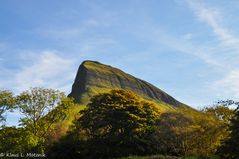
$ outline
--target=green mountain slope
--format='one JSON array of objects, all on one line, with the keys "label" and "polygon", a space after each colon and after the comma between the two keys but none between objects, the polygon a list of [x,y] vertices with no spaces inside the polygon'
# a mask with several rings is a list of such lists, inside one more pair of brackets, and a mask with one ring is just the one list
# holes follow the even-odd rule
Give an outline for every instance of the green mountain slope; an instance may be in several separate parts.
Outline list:
[{"label": "green mountain slope", "polygon": [[87,104],[92,96],[100,93],[107,92],[113,89],[123,89],[132,91],[147,100],[151,101],[155,103],[160,104],[161,109],[188,108],[188,106],[178,101],[171,96],[166,93],[153,85],[145,81],[126,73],[121,70],[108,65],[103,64],[95,61],[84,61],[80,66],[77,73],[72,89],[71,94],[70,92],[69,97],[73,97],[77,103],[83,104]]},{"label": "green mountain slope", "polygon": [[79,114],[79,111],[85,109],[90,100],[91,97],[99,93],[105,93],[109,92],[113,89],[120,89],[129,90],[137,94],[140,100],[144,99],[153,103],[154,103],[161,115],[165,113],[177,113],[185,115],[187,117],[192,117],[192,119],[202,119],[206,118],[205,114],[190,107],[178,101],[163,91],[149,83],[124,72],[116,68],[93,61],[84,61],[79,68],[69,97],[73,97],[77,103],[72,107],[70,107],[65,119],[60,122],[54,124],[54,134],[58,134],[56,139],[53,141],[56,141],[70,131],[73,125],[75,120],[78,119],[81,114]]}]

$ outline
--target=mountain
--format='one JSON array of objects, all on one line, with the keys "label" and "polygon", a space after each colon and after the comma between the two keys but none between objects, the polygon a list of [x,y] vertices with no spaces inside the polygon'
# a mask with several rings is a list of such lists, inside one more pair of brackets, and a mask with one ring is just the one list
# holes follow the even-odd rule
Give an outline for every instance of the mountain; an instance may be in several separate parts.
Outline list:
[{"label": "mountain", "polygon": [[73,97],[77,103],[83,104],[87,104],[92,96],[98,93],[107,92],[112,89],[123,89],[130,90],[136,93],[140,96],[148,100],[153,101],[157,103],[163,103],[175,107],[187,106],[186,105],[178,101],[160,89],[153,85],[145,81],[126,73],[121,70],[108,65],[103,64],[95,61],[91,61],[87,60],[82,63],[79,67],[72,89],[71,94],[70,92],[69,97]]}]

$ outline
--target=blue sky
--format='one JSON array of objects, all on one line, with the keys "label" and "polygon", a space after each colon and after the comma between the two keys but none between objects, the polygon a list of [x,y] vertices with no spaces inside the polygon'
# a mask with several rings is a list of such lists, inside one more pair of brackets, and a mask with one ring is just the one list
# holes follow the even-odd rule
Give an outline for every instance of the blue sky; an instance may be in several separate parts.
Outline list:
[{"label": "blue sky", "polygon": [[[16,94],[31,87],[40,86],[59,89],[69,94],[79,64],[86,59],[94,60],[117,67],[135,76],[145,80],[155,85],[181,101],[196,108],[209,105],[220,99],[239,99],[239,29],[238,25],[239,19],[238,12],[239,4],[237,0],[226,1],[222,0],[124,0],[117,1],[113,0],[74,0],[70,1],[64,0],[40,0],[36,1],[28,0],[23,1],[17,0],[0,0],[0,89],[10,89]],[[8,115],[8,120],[10,124],[15,122],[18,115],[13,113]]]}]

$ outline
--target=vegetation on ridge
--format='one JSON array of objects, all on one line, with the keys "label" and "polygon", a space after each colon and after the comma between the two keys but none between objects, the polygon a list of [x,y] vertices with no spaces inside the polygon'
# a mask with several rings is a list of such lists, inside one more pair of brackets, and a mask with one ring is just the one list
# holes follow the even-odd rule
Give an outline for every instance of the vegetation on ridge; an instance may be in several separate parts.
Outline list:
[{"label": "vegetation on ridge", "polygon": [[[177,111],[160,112],[154,104],[146,102],[141,98],[128,91],[118,90],[114,90],[108,93],[103,93],[93,97],[85,110],[81,111],[81,117],[75,121],[75,127],[63,138],[53,146],[49,152],[49,155],[54,158],[74,158],[78,157],[83,158],[111,158],[132,155],[143,155],[158,154],[178,156],[186,156],[190,155],[208,157],[216,153],[216,152],[221,145],[221,140],[226,137],[228,124],[223,118],[218,118],[212,115],[209,115],[213,110],[218,112],[223,109],[216,109],[220,107],[215,107],[209,111],[206,109],[201,113],[190,111],[187,109],[180,109]],[[228,108],[226,112],[230,110]]]},{"label": "vegetation on ridge", "polygon": [[169,95],[158,88],[147,82],[137,78],[129,74],[128,74],[117,68],[111,67],[111,66],[92,61],[84,61],[80,66],[76,76],[76,78],[72,88],[72,92],[68,96],[75,98],[78,103],[88,104],[90,98],[96,94],[101,93],[108,92],[113,89],[121,89],[128,90],[132,91],[147,100],[150,100],[161,105],[164,105],[165,108],[180,107],[184,107],[185,105],[179,102],[175,99]]},{"label": "vegetation on ridge", "polygon": [[[239,116],[238,109],[234,110],[228,108],[231,105],[239,105],[239,102],[229,101],[222,101],[211,107],[207,107],[199,111],[192,108],[179,102],[164,92],[150,84],[125,73],[118,69],[95,62],[86,61],[78,73],[70,96],[75,98],[66,97],[63,93],[53,89],[35,88],[25,91],[16,96],[10,91],[4,90],[0,90],[0,150],[0,157],[7,158],[6,153],[19,154],[35,153],[50,158],[64,159],[77,158],[86,158],[90,159],[105,158],[118,158],[122,157],[131,158],[173,158],[182,159],[193,158],[197,159],[214,158],[238,158],[238,122]],[[18,127],[9,127],[4,125],[6,113],[10,111],[14,111],[22,114]],[[83,106],[75,103],[85,103]]]},{"label": "vegetation on ridge", "polygon": [[[20,128],[10,127],[6,127],[2,121],[0,133],[1,142],[0,147],[0,151],[3,152],[19,153],[32,152],[44,153],[46,149],[46,146],[55,141],[65,134],[73,119],[75,115],[79,112],[81,107],[75,104],[71,98],[67,98],[63,93],[56,90],[51,89],[37,88],[31,88],[30,90],[22,92],[19,96],[15,96],[9,91],[3,91],[12,95],[6,98],[6,94],[2,93],[0,97],[1,99],[6,101],[1,103],[0,107],[6,109],[6,107],[13,109],[14,107],[15,111],[21,112],[21,117],[19,123]],[[9,148],[9,144],[13,144]],[[72,113],[75,109],[76,112]],[[76,111],[76,107],[78,107]]]},{"label": "vegetation on ridge", "polygon": [[[141,156],[150,155],[163,157],[170,155],[179,158],[183,156],[196,156],[205,158],[217,154],[231,158],[237,158],[238,156],[234,141],[237,141],[238,128],[238,108],[235,112],[226,107],[233,103],[228,101],[222,102],[215,106],[206,108],[199,112],[192,109],[181,108],[168,110],[163,110],[159,109],[160,105],[156,106],[155,104],[144,99],[129,91],[121,90],[113,90],[107,93],[102,93],[92,97],[91,101],[86,107],[74,104],[72,98],[66,98],[61,92],[42,88],[34,88],[15,96],[9,91],[1,91],[0,97],[1,101],[0,105],[1,111],[21,109],[23,113],[21,124],[19,128],[2,126],[0,130],[0,152],[22,153],[33,152],[43,154],[47,153],[47,158],[108,158],[135,155]],[[1,113],[2,121],[4,121],[4,114]],[[43,107],[48,109],[42,112]],[[234,102],[233,104],[239,104]]]}]

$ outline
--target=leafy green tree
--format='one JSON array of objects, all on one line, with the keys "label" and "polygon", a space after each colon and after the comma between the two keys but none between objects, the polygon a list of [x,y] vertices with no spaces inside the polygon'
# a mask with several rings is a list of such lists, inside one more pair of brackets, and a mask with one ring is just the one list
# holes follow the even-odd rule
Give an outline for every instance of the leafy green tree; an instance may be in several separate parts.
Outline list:
[{"label": "leafy green tree", "polygon": [[239,102],[234,102],[236,101],[228,100],[230,101],[225,101],[224,100],[225,104],[232,105],[237,105],[237,109],[235,110],[235,114],[234,118],[231,119],[231,124],[229,128],[230,132],[229,136],[224,141],[221,147],[218,151],[219,153],[222,157],[223,158],[238,159],[239,157],[239,123]]},{"label": "leafy green tree", "polygon": [[[0,91],[0,107],[3,113],[8,110],[15,108],[19,109],[23,116],[21,119],[21,127],[17,128],[13,127],[7,127],[3,126],[0,130],[0,152],[22,153],[27,152],[33,152],[42,153],[55,141],[65,134],[68,128],[65,124],[64,119],[68,118],[72,107],[74,109],[76,105],[72,98],[67,98],[63,93],[56,90],[40,88],[34,88],[23,92],[19,95],[15,97],[13,95],[10,91]],[[63,128],[66,131],[62,131]],[[4,119],[3,117],[0,119]]]},{"label": "leafy green tree", "polygon": [[[88,158],[92,158],[91,155],[92,154],[86,155],[85,154],[89,151],[85,148],[89,146],[87,142],[85,134],[80,130],[81,131],[76,132],[74,131],[68,132],[68,134],[64,136],[59,140],[52,145],[51,146],[46,153],[47,158],[58,159],[70,159],[83,158],[87,159]],[[94,157],[97,158],[99,157]]]},{"label": "leafy green tree", "polygon": [[4,116],[4,113],[6,113],[6,111],[13,109],[15,102],[13,95],[14,94],[10,91],[6,90],[0,90],[0,123],[4,122],[6,120]]},{"label": "leafy green tree", "polygon": [[38,143],[37,139],[22,128],[8,127],[3,127],[0,131],[0,138],[1,142],[0,143],[0,152],[20,153],[30,152],[35,151],[33,150],[37,148]]},{"label": "leafy green tree", "polygon": [[[71,146],[74,151],[72,152],[67,152],[63,150],[59,153],[55,146],[53,149],[57,154],[58,156],[63,153],[74,154],[79,153],[74,157],[95,158],[110,158],[124,156],[128,156],[129,154],[142,155],[153,153],[157,153],[155,151],[157,144],[155,144],[157,141],[153,139],[154,130],[160,114],[158,110],[153,104],[141,99],[133,93],[129,91],[119,90],[113,90],[110,92],[97,95],[92,98],[87,108],[81,111],[81,116],[75,123],[75,133],[70,133],[69,138],[74,139],[75,146]],[[63,140],[62,145],[67,142],[67,140]],[[78,136],[76,141],[74,136]]]},{"label": "leafy green tree", "polygon": [[159,125],[160,125],[159,130],[158,136],[161,143],[161,152],[167,154],[182,156],[187,155],[192,155],[207,156],[211,154],[214,154],[220,144],[221,134],[222,136],[221,122],[212,117],[204,115],[197,112],[198,113],[187,112],[186,110],[182,111],[178,110],[177,112],[168,112],[164,113],[160,116]]},{"label": "leafy green tree", "polygon": [[30,90],[22,92],[16,99],[16,104],[20,111],[24,116],[24,118],[21,118],[21,125],[25,126],[29,126],[27,127],[32,130],[34,135],[43,135],[41,134],[37,134],[40,132],[37,130],[41,129],[39,122],[45,115],[53,110],[61,100],[65,97],[64,94],[56,90],[40,88],[31,88]]},{"label": "leafy green tree", "polygon": [[64,119],[68,118],[71,110],[76,105],[79,106],[76,104],[75,104],[73,98],[63,97],[61,100],[54,109],[38,121],[38,124],[40,128],[39,132],[40,136],[45,138],[48,140],[48,144],[49,143],[53,142],[59,139],[65,132],[61,130],[62,128],[67,131],[67,127],[64,122]]},{"label": "leafy green tree", "polygon": [[229,106],[229,104],[233,101],[228,101],[229,103],[224,102],[226,101],[219,101],[213,106],[209,107],[205,107],[202,111],[203,112],[213,116],[219,120],[224,122],[227,125],[229,125],[231,121],[231,120],[234,116],[235,115],[235,111],[227,106]]},{"label": "leafy green tree", "polygon": [[47,147],[53,142],[59,138],[63,135],[63,133],[59,134],[59,127],[64,127],[62,122],[67,116],[68,112],[71,107],[75,105],[72,98],[67,98],[63,93],[57,90],[41,88],[31,88],[30,90],[22,92],[19,96],[16,97],[16,101],[15,105],[20,111],[23,115],[20,121],[23,127],[25,132],[31,136],[35,136],[34,137],[38,144],[36,151],[41,153],[44,152]]},{"label": "leafy green tree", "polygon": [[160,117],[159,126],[160,124],[159,133],[159,139],[161,143],[161,152],[166,154],[179,155],[185,155],[191,146],[190,141],[190,134],[191,134],[195,131],[193,126],[192,128],[193,122],[194,122],[192,118],[181,113],[175,112],[165,112],[167,113],[163,113]]},{"label": "leafy green tree", "polygon": [[225,134],[227,133],[227,130],[224,122],[206,114],[205,114],[198,116],[194,117],[195,122],[195,126],[199,127],[198,130],[193,133],[194,136],[192,142],[194,142],[192,151],[189,151],[190,154],[193,154],[205,157],[207,157],[211,155],[214,155],[221,144],[221,140],[225,138]]}]

